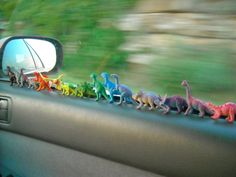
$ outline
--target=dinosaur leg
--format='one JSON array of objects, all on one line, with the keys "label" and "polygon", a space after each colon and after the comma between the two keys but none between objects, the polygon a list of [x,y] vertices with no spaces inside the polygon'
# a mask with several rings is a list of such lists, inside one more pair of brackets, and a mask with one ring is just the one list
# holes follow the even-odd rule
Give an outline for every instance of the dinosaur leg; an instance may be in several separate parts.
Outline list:
[{"label": "dinosaur leg", "polygon": [[176,104],[177,111],[176,114],[180,114],[182,110],[181,104],[177,99]]},{"label": "dinosaur leg", "polygon": [[230,108],[229,111],[229,115],[226,119],[229,123],[233,123],[235,118],[235,114],[234,109]]},{"label": "dinosaur leg", "polygon": [[135,108],[138,110],[143,106],[143,104],[142,100],[137,100],[139,101],[139,105]]},{"label": "dinosaur leg", "polygon": [[124,97],[125,93],[121,93],[120,100],[118,104],[119,105],[121,105],[124,99]]},{"label": "dinosaur leg", "polygon": [[215,114],[210,117],[215,120],[219,119],[221,115],[220,112],[215,110],[214,113]]},{"label": "dinosaur leg", "polygon": [[100,93],[96,92],[96,97],[95,101],[98,101],[99,99],[99,94]]},{"label": "dinosaur leg", "polygon": [[49,83],[50,82],[45,82],[45,85],[49,92],[52,91],[51,87]]},{"label": "dinosaur leg", "polygon": [[110,97],[109,103],[113,103],[114,101],[113,97],[114,91],[110,90],[110,95],[109,93]]},{"label": "dinosaur leg", "polygon": [[189,115],[189,114],[192,110],[192,106],[191,108],[190,104],[184,114],[185,116]]},{"label": "dinosaur leg", "polygon": [[76,96],[81,97],[83,97],[83,93],[82,90],[77,89],[77,91]]},{"label": "dinosaur leg", "polygon": [[28,88],[31,88],[32,85],[30,81],[28,80],[26,80],[26,84],[28,85]]},{"label": "dinosaur leg", "polygon": [[41,82],[40,81],[39,86],[36,91],[38,91],[42,90],[43,86]]},{"label": "dinosaur leg", "polygon": [[15,74],[16,78],[16,85],[19,86],[20,84],[18,74]]},{"label": "dinosaur leg", "polygon": [[103,97],[105,97],[106,100],[110,100],[109,99],[105,91],[106,90],[102,91],[102,93],[101,93]]},{"label": "dinosaur leg", "polygon": [[24,80],[21,76],[20,83],[20,87],[23,87],[24,85]]},{"label": "dinosaur leg", "polygon": [[170,109],[170,107],[166,105],[161,105],[160,107],[164,110],[163,114],[165,114],[169,113]]},{"label": "dinosaur leg", "polygon": [[[150,106],[149,109],[150,111],[154,109],[155,107],[153,100],[148,100]],[[146,103],[145,105],[147,105]]]},{"label": "dinosaur leg", "polygon": [[205,108],[202,106],[200,106],[199,109],[199,117],[203,118],[205,115]]},{"label": "dinosaur leg", "polygon": [[65,95],[69,96],[70,92],[69,93],[69,88],[67,88],[65,92]]}]

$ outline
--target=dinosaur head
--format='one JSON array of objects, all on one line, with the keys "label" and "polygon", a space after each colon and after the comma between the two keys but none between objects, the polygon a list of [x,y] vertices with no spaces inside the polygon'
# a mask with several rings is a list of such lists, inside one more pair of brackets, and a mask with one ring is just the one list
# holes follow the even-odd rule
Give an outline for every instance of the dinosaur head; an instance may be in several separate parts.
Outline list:
[{"label": "dinosaur head", "polygon": [[109,73],[105,72],[103,72],[102,71],[101,76],[103,79],[108,79],[109,77]]},{"label": "dinosaur head", "polygon": [[120,77],[116,74],[112,74],[110,75],[114,78],[118,78]]},{"label": "dinosaur head", "polygon": [[91,75],[90,73],[90,78],[94,79],[95,81],[97,77],[97,74],[96,73],[92,73]]},{"label": "dinosaur head", "polygon": [[24,73],[23,72],[25,69],[26,68],[21,68],[20,71],[20,73]]},{"label": "dinosaur head", "polygon": [[6,68],[7,72],[11,72],[11,67],[9,66],[7,66],[7,70]]},{"label": "dinosaur head", "polygon": [[38,72],[34,72],[35,77],[38,77],[39,75],[39,73]]},{"label": "dinosaur head", "polygon": [[188,82],[185,80],[183,80],[181,84],[182,86],[187,87],[188,86]]},{"label": "dinosaur head", "polygon": [[212,109],[216,108],[217,106],[210,102],[208,102],[206,103],[207,107],[208,107]]},{"label": "dinosaur head", "polygon": [[136,102],[138,99],[138,98],[142,97],[142,96],[144,93],[145,92],[141,89],[138,93],[133,95],[132,97]]}]

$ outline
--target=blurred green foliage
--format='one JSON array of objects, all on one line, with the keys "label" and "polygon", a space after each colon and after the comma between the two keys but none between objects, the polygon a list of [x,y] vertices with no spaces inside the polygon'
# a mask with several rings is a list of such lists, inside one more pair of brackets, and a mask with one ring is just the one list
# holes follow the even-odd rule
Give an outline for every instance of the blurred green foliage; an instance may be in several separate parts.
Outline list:
[{"label": "blurred green foliage", "polygon": [[221,102],[224,100],[228,101],[236,99],[235,93],[236,89],[236,81],[235,83],[236,70],[235,69],[236,65],[234,57],[235,57],[235,53],[232,48],[225,46],[209,46],[211,45],[203,46],[187,45],[179,43],[174,46],[171,53],[169,53],[164,56],[160,57],[151,64],[150,71],[150,75],[153,82],[153,87],[156,85],[161,85],[161,89],[167,91],[172,94],[181,93],[183,94],[183,87],[180,85],[183,80],[188,80],[192,88],[193,93],[196,97],[200,96],[206,100],[212,100],[217,102]]},{"label": "blurred green foliage", "polygon": [[9,20],[9,19],[11,16],[18,2],[17,0],[10,0],[12,1],[6,0],[1,0],[0,11],[0,21],[1,19],[4,20]]},{"label": "blurred green foliage", "polygon": [[[11,36],[13,34],[30,35],[41,35],[53,37],[59,39],[63,44],[65,49],[64,58],[64,63],[63,72],[70,78],[77,78],[86,79],[82,77],[91,72],[100,72],[112,66],[116,66],[118,68],[122,68],[126,66],[126,60],[129,53],[119,50],[118,48],[124,40],[125,34],[117,29],[115,26],[115,21],[132,6],[135,0],[84,0],[81,1],[73,0],[66,1],[62,0],[52,0],[48,1],[40,0],[34,1],[20,0],[16,2],[16,7],[10,16],[8,32]],[[6,1],[6,7],[11,3]]]},{"label": "blurred green foliage", "polygon": [[[121,82],[131,86],[136,91],[140,88],[155,91],[159,93],[178,94],[184,95],[184,88],[180,85],[182,80],[187,79],[193,88],[193,92],[196,97],[200,97],[217,102],[222,103],[223,100],[228,101],[236,101],[235,89],[236,85],[235,79],[236,71],[235,52],[230,49],[226,46],[200,46],[182,44],[177,41],[175,45],[170,47],[169,52],[163,55],[156,54],[156,59],[150,65],[142,65],[130,64],[127,60],[130,53],[118,49],[125,42],[126,33],[116,28],[116,23],[120,16],[127,13],[134,5],[137,0],[70,0],[66,1],[62,0],[52,0],[48,1],[42,0],[33,1],[23,0],[3,0],[0,7],[0,18],[9,21],[9,25],[7,30],[6,35],[12,35],[16,34],[27,35],[40,35],[53,37],[59,39],[63,44],[65,52],[64,55],[64,64],[62,71],[65,76],[65,80],[76,82],[79,80],[89,80],[89,73],[94,72],[101,73],[102,71],[115,72],[121,75]],[[154,51],[148,49],[147,51],[139,51],[148,53]]]}]

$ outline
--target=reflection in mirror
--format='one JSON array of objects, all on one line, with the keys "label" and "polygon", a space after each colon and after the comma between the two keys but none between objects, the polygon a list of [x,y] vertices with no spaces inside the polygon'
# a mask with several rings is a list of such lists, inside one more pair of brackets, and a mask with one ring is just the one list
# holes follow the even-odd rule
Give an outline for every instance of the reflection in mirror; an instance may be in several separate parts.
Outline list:
[{"label": "reflection in mirror", "polygon": [[56,63],[56,51],[55,47],[51,42],[39,39],[14,39],[7,43],[3,53],[2,63],[2,67],[4,74],[7,74],[7,66],[9,66],[19,71],[21,68],[25,68],[25,73],[31,73],[35,71],[42,72],[47,72],[51,70],[52,70]]}]

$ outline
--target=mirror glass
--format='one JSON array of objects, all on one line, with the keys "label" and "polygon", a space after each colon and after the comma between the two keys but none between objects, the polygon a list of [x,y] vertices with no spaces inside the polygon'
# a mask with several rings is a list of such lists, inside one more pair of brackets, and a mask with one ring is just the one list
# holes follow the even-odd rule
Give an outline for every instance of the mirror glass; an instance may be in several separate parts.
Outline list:
[{"label": "mirror glass", "polygon": [[21,68],[25,68],[25,73],[31,73],[35,71],[42,72],[47,72],[53,69],[56,63],[56,51],[55,47],[51,42],[40,39],[27,39],[21,38],[23,39],[14,39],[8,42],[5,48],[4,49],[2,61],[2,67],[4,74],[7,74],[7,66],[9,66],[19,71]]}]

